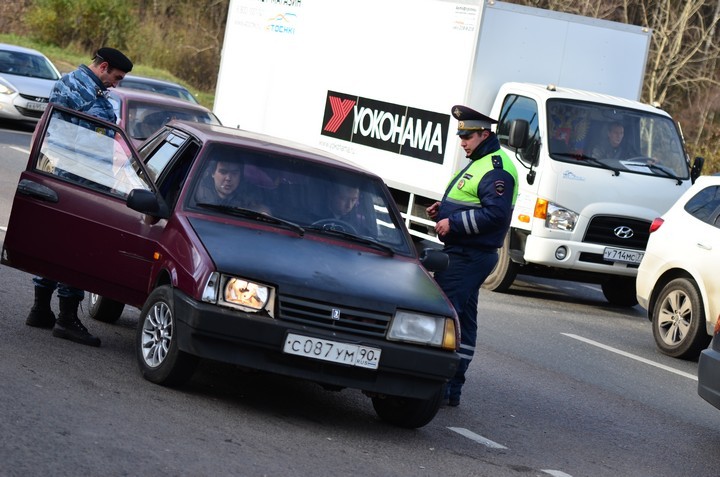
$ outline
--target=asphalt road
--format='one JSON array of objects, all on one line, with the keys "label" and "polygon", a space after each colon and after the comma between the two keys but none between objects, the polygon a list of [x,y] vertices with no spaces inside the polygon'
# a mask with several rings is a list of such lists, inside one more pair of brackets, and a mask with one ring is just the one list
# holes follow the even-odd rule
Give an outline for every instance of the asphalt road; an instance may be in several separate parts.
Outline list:
[{"label": "asphalt road", "polygon": [[[532,279],[520,280],[508,295],[481,291],[479,340],[460,407],[443,409],[428,426],[410,431],[392,427],[377,419],[369,400],[357,391],[327,392],[314,384],[242,370],[214,363],[204,363],[189,384],[179,389],[159,387],[142,379],[135,363],[133,340],[138,310],[128,308],[118,323],[111,326],[84,318],[88,327],[103,340],[102,348],[92,348],[53,338],[49,332],[23,325],[32,297],[31,276],[0,265],[0,476],[68,475],[269,476],[575,476],[710,476],[720,474],[716,449],[720,438],[720,412],[697,396],[696,363],[676,360],[657,353],[649,324],[641,307],[626,309],[609,307],[597,286]],[[26,161],[31,132],[4,129],[0,123],[0,242],[3,236],[17,179]]]}]

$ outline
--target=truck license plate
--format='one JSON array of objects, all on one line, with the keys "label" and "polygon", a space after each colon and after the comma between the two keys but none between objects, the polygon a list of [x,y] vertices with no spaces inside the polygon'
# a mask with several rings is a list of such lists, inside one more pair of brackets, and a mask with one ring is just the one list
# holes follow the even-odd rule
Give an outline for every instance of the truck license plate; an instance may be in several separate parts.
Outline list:
[{"label": "truck license plate", "polygon": [[381,353],[381,349],[303,336],[291,333],[288,333],[283,349],[285,353],[321,360],[351,365],[371,369],[377,369]]},{"label": "truck license plate", "polygon": [[638,251],[628,250],[606,247],[604,250],[604,259],[609,261],[618,262],[638,264],[640,263],[644,255],[644,251]]}]

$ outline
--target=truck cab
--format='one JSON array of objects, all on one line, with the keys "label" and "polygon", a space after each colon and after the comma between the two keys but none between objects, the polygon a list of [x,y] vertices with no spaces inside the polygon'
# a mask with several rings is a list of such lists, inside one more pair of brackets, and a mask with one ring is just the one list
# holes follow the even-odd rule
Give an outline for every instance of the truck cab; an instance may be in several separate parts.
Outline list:
[{"label": "truck cab", "polygon": [[[647,243],[651,221],[661,215],[698,176],[702,165],[700,157],[691,169],[679,129],[669,115],[660,109],[631,100],[550,85],[507,83],[501,87],[491,113],[498,121],[496,132],[504,149],[515,162],[519,173],[519,194],[508,236],[500,252],[499,263],[483,287],[500,292],[509,288],[518,273],[597,283],[610,303],[622,306],[636,305],[634,280]],[[527,135],[520,147],[510,140],[512,128],[519,123],[527,126]],[[622,140],[614,145],[609,143],[611,133]]]}]

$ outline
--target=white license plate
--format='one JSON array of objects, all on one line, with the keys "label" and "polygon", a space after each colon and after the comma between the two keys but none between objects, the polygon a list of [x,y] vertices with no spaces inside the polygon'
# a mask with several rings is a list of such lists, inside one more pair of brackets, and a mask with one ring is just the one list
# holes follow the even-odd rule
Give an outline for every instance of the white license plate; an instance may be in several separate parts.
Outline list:
[{"label": "white license plate", "polygon": [[47,103],[29,102],[26,105],[26,109],[36,111],[43,111],[47,108]]},{"label": "white license plate", "polygon": [[644,255],[644,251],[637,251],[613,248],[608,247],[604,249],[604,259],[609,261],[618,262],[638,264],[640,263]]},{"label": "white license plate", "polygon": [[289,333],[287,336],[283,349],[285,353],[321,360],[350,365],[371,369],[377,369],[381,353],[380,349],[369,347],[315,338]]}]

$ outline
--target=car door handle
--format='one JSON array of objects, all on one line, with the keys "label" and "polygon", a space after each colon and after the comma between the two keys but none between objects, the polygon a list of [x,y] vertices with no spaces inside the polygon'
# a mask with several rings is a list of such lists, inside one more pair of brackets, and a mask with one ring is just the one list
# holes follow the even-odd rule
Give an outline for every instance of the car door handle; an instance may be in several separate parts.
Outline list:
[{"label": "car door handle", "polygon": [[53,203],[57,203],[59,200],[57,193],[55,191],[48,187],[27,179],[22,179],[18,185],[17,192],[20,194],[29,196]]},{"label": "car door handle", "polygon": [[712,250],[712,246],[711,245],[707,245],[699,242],[698,241],[697,246],[705,250]]}]

